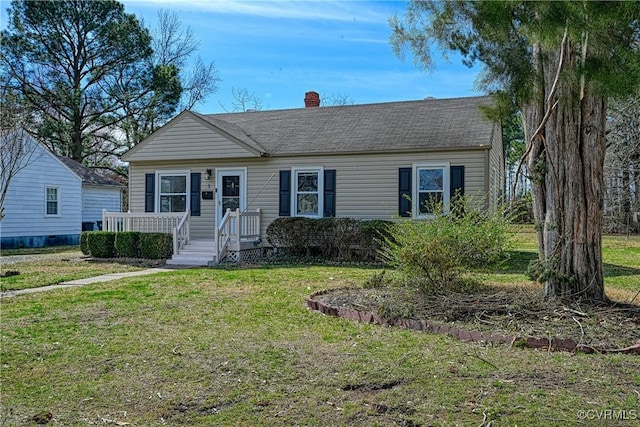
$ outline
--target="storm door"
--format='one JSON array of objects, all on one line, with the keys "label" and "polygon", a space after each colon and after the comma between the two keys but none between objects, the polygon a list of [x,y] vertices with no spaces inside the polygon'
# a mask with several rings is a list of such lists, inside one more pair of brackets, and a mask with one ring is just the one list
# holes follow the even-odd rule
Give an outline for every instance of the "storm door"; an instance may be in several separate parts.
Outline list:
[{"label": "storm door", "polygon": [[227,209],[234,211],[239,208],[243,212],[246,208],[246,190],[245,186],[246,176],[246,170],[242,169],[218,169],[216,172],[216,222],[218,227]]}]

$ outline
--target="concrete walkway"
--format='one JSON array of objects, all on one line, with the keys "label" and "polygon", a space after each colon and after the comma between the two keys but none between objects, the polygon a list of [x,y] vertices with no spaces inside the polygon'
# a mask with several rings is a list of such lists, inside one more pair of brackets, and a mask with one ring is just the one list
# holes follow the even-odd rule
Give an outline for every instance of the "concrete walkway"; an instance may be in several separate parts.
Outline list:
[{"label": "concrete walkway", "polygon": [[26,289],[1,292],[0,294],[0,298],[12,297],[25,294],[29,294],[57,289],[82,286],[91,284],[105,282],[130,277],[141,276],[164,272],[176,271],[176,268],[151,268],[143,270],[130,272],[114,273],[93,277],[63,282],[59,283],[59,284]]}]

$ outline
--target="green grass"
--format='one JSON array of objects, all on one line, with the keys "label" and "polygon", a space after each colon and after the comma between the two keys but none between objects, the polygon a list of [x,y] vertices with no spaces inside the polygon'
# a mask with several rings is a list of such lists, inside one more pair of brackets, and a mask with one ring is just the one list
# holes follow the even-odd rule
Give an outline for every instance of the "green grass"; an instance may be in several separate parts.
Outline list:
[{"label": "green grass", "polygon": [[[640,235],[630,236],[606,235],[603,238],[603,252],[605,285],[608,293],[616,299],[631,299],[640,289]],[[510,257],[508,261],[496,269],[479,275],[483,281],[500,284],[532,286],[532,282],[525,275],[529,262],[537,259],[537,237],[532,226],[517,226],[512,241],[512,247],[509,253]]]},{"label": "green grass", "polygon": [[27,261],[8,264],[3,264],[1,270],[4,275],[9,271],[16,271],[21,274],[0,278],[0,290],[18,290],[56,284],[66,281],[113,273],[141,270],[149,266],[143,263],[135,263],[113,260],[86,260],[78,250],[70,252],[62,252],[59,257],[39,259],[35,261]]},{"label": "green grass", "polygon": [[314,291],[331,287],[360,284],[376,270],[363,268],[309,266],[248,269],[192,269],[2,300],[2,372],[2,425],[36,425],[28,420],[42,411],[51,412],[58,425],[80,425],[125,422],[138,426],[171,425],[309,426],[478,425],[492,421],[494,426],[552,426],[579,425],[578,410],[636,410],[640,399],[632,390],[640,390],[639,364],[636,356],[554,353],[461,343],[448,337],[354,322],[324,316],[305,308],[305,298]]},{"label": "green grass", "polygon": [[52,246],[37,248],[29,248],[7,249],[2,249],[0,253],[1,256],[28,255],[43,254],[71,253],[79,252],[79,245],[67,245],[65,246]]},{"label": "green grass", "polygon": [[[602,425],[599,421],[579,419],[579,410],[637,410],[640,404],[640,363],[637,356],[568,354],[461,343],[449,337],[354,322],[324,316],[305,308],[305,297],[318,289],[361,284],[377,270],[369,268],[308,266],[243,269],[190,269],[1,300],[0,425],[35,425],[31,417],[42,412],[53,414],[52,424],[75,425],[128,423],[135,426],[173,425],[312,426],[462,425],[531,426]],[[640,291],[640,237],[606,237],[604,250],[607,291],[626,299]],[[535,234],[519,232],[511,261],[500,270],[481,275],[486,281],[514,285],[532,286],[522,271],[535,256]],[[68,274],[85,277],[94,274],[95,263],[60,261],[46,269],[41,261],[23,276],[44,284],[70,263]],[[619,425],[631,425],[634,421],[620,421]]]}]

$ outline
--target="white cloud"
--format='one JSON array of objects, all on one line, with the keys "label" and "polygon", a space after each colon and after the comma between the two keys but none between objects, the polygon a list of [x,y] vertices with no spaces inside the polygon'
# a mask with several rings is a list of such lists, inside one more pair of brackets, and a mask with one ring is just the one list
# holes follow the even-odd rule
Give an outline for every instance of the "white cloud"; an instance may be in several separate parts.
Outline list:
[{"label": "white cloud", "polygon": [[361,1],[253,1],[231,0],[190,0],[186,2],[182,0],[129,0],[124,3],[134,5],[146,5],[171,8],[179,8],[183,10],[198,10],[223,14],[230,14],[256,16],[268,18],[302,19],[308,20],[347,21],[380,22],[386,22],[389,14]]}]

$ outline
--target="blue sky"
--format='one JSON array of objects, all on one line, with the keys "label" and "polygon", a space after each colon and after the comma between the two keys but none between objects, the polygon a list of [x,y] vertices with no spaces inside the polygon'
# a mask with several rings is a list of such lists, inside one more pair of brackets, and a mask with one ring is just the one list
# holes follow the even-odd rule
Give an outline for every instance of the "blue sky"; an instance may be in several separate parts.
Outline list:
[{"label": "blue sky", "polygon": [[425,73],[415,66],[409,54],[403,62],[394,55],[388,41],[390,33],[388,17],[394,14],[403,14],[407,4],[400,1],[259,1],[203,0],[124,0],[127,11],[144,19],[147,24],[154,24],[159,8],[175,11],[185,26],[190,26],[200,41],[199,55],[206,61],[215,60],[221,80],[218,92],[196,109],[205,113],[224,112],[223,106],[230,111],[233,100],[231,92],[233,87],[246,89],[262,100],[263,109],[303,108],[304,91],[315,90],[323,96],[346,95],[356,104],[421,99],[429,95],[439,98],[477,95],[473,84],[479,68],[469,69],[460,63],[458,58],[451,57],[450,61],[438,60],[437,68],[431,73]]},{"label": "blue sky", "polygon": [[[480,68],[468,69],[454,55],[447,61],[438,57],[436,69],[429,74],[419,70],[408,53],[403,62],[394,55],[388,41],[390,33],[388,17],[394,14],[402,15],[407,7],[403,1],[275,1],[201,0],[124,0],[126,11],[143,19],[148,26],[154,26],[159,9],[175,11],[184,25],[191,27],[200,43],[198,55],[206,62],[215,61],[221,80],[218,92],[210,96],[197,110],[204,113],[215,113],[232,109],[232,87],[245,88],[261,99],[263,109],[303,108],[304,91],[315,90],[325,97],[336,95],[348,96],[353,103],[359,104],[420,99],[429,96],[440,98],[479,95],[474,89],[474,81]],[[9,4],[7,0],[2,0],[2,15]]]}]

